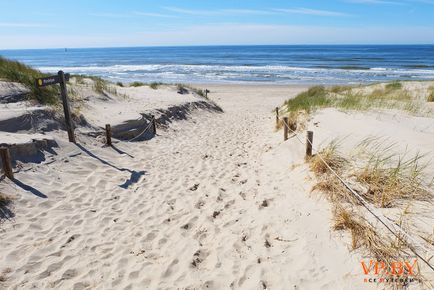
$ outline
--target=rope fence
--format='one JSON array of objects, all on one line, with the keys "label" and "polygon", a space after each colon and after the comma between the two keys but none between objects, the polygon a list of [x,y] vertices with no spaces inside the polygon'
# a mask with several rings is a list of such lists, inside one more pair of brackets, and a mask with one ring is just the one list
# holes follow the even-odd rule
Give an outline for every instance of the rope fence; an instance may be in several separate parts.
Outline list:
[{"label": "rope fence", "polygon": [[[151,121],[149,123],[139,134],[132,138],[128,140],[125,141],[127,142],[132,142],[138,139],[152,127],[152,131],[155,136],[156,134],[156,121],[155,116],[152,115],[151,117]],[[110,124],[106,124],[105,130],[106,134],[106,144],[109,146],[113,145],[112,144],[112,135],[111,126]]]},{"label": "rope fence", "polygon": [[[411,251],[426,264],[427,264],[430,269],[434,271],[434,266],[428,262],[434,255],[431,251],[421,244],[398,225],[392,222],[386,217],[375,209],[340,176],[337,173],[325,160],[321,155],[319,150],[315,150],[316,154],[328,169],[361,204],[372,216],[376,219],[390,232],[401,241],[408,245]],[[296,132],[288,125],[288,117],[280,118],[278,108],[276,108],[276,123],[283,120],[284,128],[284,141],[288,140],[288,132],[291,132],[301,144],[306,145],[306,157],[312,156],[313,140],[313,132],[308,130],[307,135],[306,142],[303,142]],[[428,259],[426,259],[417,252],[416,247],[427,253]]]}]

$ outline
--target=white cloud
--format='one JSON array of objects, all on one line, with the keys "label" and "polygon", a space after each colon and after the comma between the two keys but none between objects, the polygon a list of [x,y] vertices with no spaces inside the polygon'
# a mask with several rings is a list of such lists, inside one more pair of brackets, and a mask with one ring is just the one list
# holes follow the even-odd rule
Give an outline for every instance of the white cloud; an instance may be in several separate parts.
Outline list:
[{"label": "white cloud", "polygon": [[89,35],[37,35],[29,33],[25,35],[1,35],[0,49],[15,48],[97,47],[130,46],[166,46],[199,45],[246,45],[301,44],[400,44],[426,44],[430,40],[434,39],[434,27],[403,26],[383,27],[370,26],[362,27],[313,26],[285,25],[241,24],[237,23],[215,23],[193,26],[180,27],[176,26],[161,30],[151,30],[143,32],[127,32],[120,34],[101,33]]},{"label": "white cloud", "polygon": [[350,16],[350,14],[340,12],[325,10],[321,10],[305,8],[285,8],[283,9],[273,9],[274,11],[286,13],[297,14],[311,15],[320,16]]},{"label": "white cloud", "polygon": [[266,9],[262,10],[244,9],[225,9],[207,10],[203,10],[187,9],[176,7],[163,7],[163,9],[173,12],[183,14],[199,16],[209,16],[232,15],[263,15],[284,14],[288,13],[295,14],[311,15],[320,16],[349,16],[349,14],[341,12],[334,11],[313,9],[307,8],[286,8]]},{"label": "white cloud", "polygon": [[221,15],[221,11],[219,10],[203,10],[187,9],[175,7],[163,7],[165,10],[182,14],[194,15],[201,16],[210,16]]},{"label": "white cloud", "polygon": [[177,16],[172,15],[156,13],[146,12],[137,11],[133,12],[133,14],[141,16],[156,17],[169,18],[173,18]]}]

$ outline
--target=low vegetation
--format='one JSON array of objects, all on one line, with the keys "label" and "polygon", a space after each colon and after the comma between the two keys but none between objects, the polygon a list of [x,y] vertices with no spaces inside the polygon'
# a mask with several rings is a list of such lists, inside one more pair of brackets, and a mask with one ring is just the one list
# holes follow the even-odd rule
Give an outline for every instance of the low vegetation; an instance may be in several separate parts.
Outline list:
[{"label": "low vegetation", "polygon": [[395,108],[413,111],[417,110],[417,105],[408,92],[404,89],[401,82],[393,82],[372,90],[343,86],[336,86],[329,88],[322,86],[315,86],[310,88],[306,91],[301,93],[294,98],[286,101],[285,104],[289,112],[304,111],[309,113],[317,109],[331,107],[349,110],[367,110],[373,108]]},{"label": "low vegetation", "polygon": [[136,81],[133,82],[128,85],[131,87],[138,87],[145,86],[146,84],[142,82]]},{"label": "low vegetation", "polygon": [[[329,169],[324,163],[323,160],[344,179],[368,202],[378,207],[393,207],[402,206],[401,201],[407,200],[412,201],[417,200],[432,201],[433,195],[429,189],[422,184],[424,166],[421,162],[423,157],[418,154],[408,158],[389,153],[393,148],[395,144],[388,144],[383,140],[368,138],[359,144],[356,155],[346,159],[339,154],[338,143],[334,141],[309,160],[310,169],[315,173],[318,181],[311,191],[318,191],[326,195],[335,208],[333,215],[334,222],[333,229],[339,231],[348,231],[351,235],[351,245],[353,250],[358,249],[373,258],[384,263],[385,269],[390,271],[394,261],[408,255],[410,245],[406,244],[405,240],[401,240],[385,230],[377,227],[372,222],[359,212],[362,207],[360,202]],[[404,216],[407,210],[407,206],[397,223],[402,225]],[[404,273],[402,277],[406,277],[408,273]]]},{"label": "low vegetation", "polygon": [[391,239],[379,234],[380,232],[359,215],[355,212],[344,208],[340,206],[337,206],[333,213],[334,217],[334,224],[333,228],[338,231],[345,230],[351,232],[352,248],[354,250],[361,248],[365,251],[377,261],[382,261],[385,265],[385,270],[390,272],[392,268],[392,263],[401,257],[405,256],[408,249],[403,242],[395,238]]},{"label": "low vegetation", "polygon": [[17,82],[23,84],[29,91],[29,99],[37,100],[39,102],[43,104],[54,104],[58,102],[59,90],[57,86],[49,86],[41,88],[36,86],[36,79],[48,75],[19,62],[0,57],[0,79],[13,82]]},{"label": "low vegetation", "polygon": [[12,201],[11,197],[8,196],[1,192],[0,193],[0,206],[1,206],[8,203]]},{"label": "low vegetation", "polygon": [[429,102],[434,102],[434,86],[431,86],[428,91],[428,95],[427,100]]},{"label": "low vegetation", "polygon": [[164,84],[160,82],[153,82],[149,84],[149,87],[155,90],[157,89],[162,85]]},{"label": "low vegetation", "polygon": [[388,152],[393,151],[394,144],[387,144],[383,139],[373,139],[369,138],[361,142],[359,147],[365,156],[365,165],[355,171],[354,175],[357,181],[363,185],[367,190],[364,195],[365,199],[380,207],[392,207],[402,200],[421,200],[430,201],[433,196],[428,188],[429,184],[423,185],[424,175],[424,169],[428,166],[423,161],[424,156],[417,153],[411,156],[407,156],[407,154],[400,155]]},{"label": "low vegetation", "polygon": [[320,151],[319,154],[314,155],[309,161],[311,170],[318,176],[329,172],[330,168],[336,172],[338,172],[343,168],[346,163],[346,159],[341,156],[338,151],[338,140],[333,140],[330,144]]}]

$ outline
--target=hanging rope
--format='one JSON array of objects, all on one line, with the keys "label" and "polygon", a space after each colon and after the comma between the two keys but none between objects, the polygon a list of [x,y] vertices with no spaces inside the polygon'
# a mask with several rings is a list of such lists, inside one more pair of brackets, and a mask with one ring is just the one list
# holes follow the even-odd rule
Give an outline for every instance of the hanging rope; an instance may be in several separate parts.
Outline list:
[{"label": "hanging rope", "polygon": [[[428,261],[433,255],[430,250],[423,246],[406,232],[399,226],[393,223],[386,222],[386,217],[381,213],[375,212],[375,209],[359,194],[340,176],[331,167],[324,159],[321,155],[317,149],[316,154],[324,164],[341,183],[355,196],[357,200],[359,200],[363,207],[365,207],[379,222],[385,226],[388,231],[389,231],[400,240],[406,243],[413,252],[419,258],[425,263],[434,271],[434,266],[429,263]],[[418,254],[413,245],[408,241],[409,240],[411,241],[420,248],[424,250],[430,257],[428,260],[424,258],[419,254]],[[296,132],[289,127],[286,122],[282,122],[287,129],[292,132],[301,144],[305,145]],[[308,138],[307,141],[313,147],[312,143]],[[403,240],[402,235],[409,239],[407,240]],[[399,232],[402,236],[401,236],[396,232]],[[278,119],[281,120],[281,118]]]}]

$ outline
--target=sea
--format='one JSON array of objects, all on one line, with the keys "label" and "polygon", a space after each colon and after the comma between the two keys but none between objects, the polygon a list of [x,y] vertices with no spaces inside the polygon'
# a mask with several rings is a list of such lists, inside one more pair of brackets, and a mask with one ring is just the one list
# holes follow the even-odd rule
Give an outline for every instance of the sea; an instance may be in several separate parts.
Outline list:
[{"label": "sea", "polygon": [[210,46],[94,48],[32,49],[24,50],[0,50],[0,56],[21,61],[44,72],[53,73],[62,70],[67,73],[99,76],[112,81],[129,82],[135,81],[173,83],[248,83],[271,84],[354,84],[401,80],[425,80],[434,79],[434,45],[276,45],[272,46]]}]

